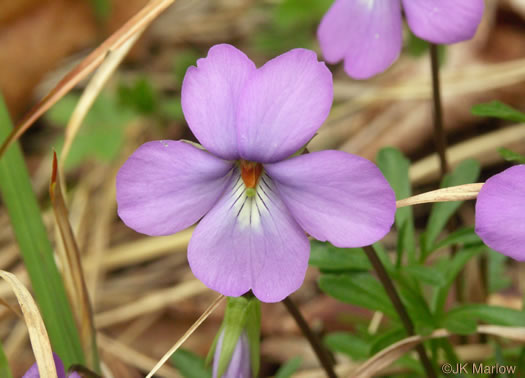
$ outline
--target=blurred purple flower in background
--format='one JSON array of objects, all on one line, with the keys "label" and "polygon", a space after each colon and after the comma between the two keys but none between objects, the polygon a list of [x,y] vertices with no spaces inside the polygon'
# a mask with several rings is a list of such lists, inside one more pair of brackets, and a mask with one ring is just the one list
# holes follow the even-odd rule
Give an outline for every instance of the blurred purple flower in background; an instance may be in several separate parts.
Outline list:
[{"label": "blurred purple flower in background", "polygon": [[481,20],[484,8],[484,0],[336,0],[322,20],[318,30],[318,37],[324,57],[329,63],[336,63],[344,59],[344,68],[348,75],[357,79],[365,79],[384,71],[399,57],[402,45],[402,4],[409,27],[416,36],[427,41],[438,44],[449,44],[472,39]]},{"label": "blurred purple flower in background", "polygon": [[183,141],[156,141],[147,143],[138,148],[121,168],[117,176],[117,198],[119,215],[128,226],[139,232],[150,235],[169,235],[182,230],[202,219],[193,234],[188,249],[188,259],[193,273],[207,286],[227,296],[239,296],[251,290],[260,301],[271,302],[279,301],[301,287],[308,264],[310,245],[305,231],[318,240],[329,241],[339,247],[357,247],[374,243],[385,235],[393,224],[395,209],[395,195],[378,168],[366,159],[339,151],[325,151],[290,157],[311,139],[329,114],[333,98],[332,75],[323,63],[318,62],[316,54],[310,50],[294,49],[268,62],[259,69],[244,53],[229,45],[218,45],[211,48],[207,57],[188,69],[182,86],[182,106],[188,125],[206,151]]},{"label": "blurred purple flower in background", "polygon": [[[82,378],[78,373],[74,372],[69,373],[66,375],[65,369],[63,364],[59,356],[54,353],[53,352],[53,356],[58,378]],[[22,378],[40,378],[40,375],[36,361],[25,374]]]},{"label": "blurred purple flower in background", "polygon": [[489,178],[483,186],[477,198],[475,211],[476,219],[475,231],[486,244],[493,249],[518,261],[525,261],[525,165],[517,165]]},{"label": "blurred purple flower in background", "polygon": [[222,351],[222,347],[224,335],[224,331],[220,336],[217,345],[214,356],[213,371],[213,378],[248,378],[252,376],[251,371],[251,361],[250,348],[248,338],[245,332],[242,332],[238,340],[225,373],[220,377],[217,375],[219,367],[219,358]]}]

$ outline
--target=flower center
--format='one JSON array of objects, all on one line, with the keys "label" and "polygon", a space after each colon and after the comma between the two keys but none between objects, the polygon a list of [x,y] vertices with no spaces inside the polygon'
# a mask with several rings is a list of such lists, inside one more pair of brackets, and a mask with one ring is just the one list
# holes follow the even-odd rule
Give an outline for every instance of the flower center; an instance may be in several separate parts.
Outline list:
[{"label": "flower center", "polygon": [[241,176],[245,185],[247,189],[246,193],[249,197],[255,195],[255,189],[257,185],[259,178],[263,172],[263,168],[262,164],[254,162],[244,160],[240,160]]}]

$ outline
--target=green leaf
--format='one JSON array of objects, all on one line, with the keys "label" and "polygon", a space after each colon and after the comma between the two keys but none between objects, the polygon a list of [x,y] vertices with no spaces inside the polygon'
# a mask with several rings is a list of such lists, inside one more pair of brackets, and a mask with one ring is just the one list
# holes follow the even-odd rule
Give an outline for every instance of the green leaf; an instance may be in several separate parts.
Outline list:
[{"label": "green leaf", "polygon": [[474,227],[464,227],[448,235],[434,246],[434,250],[436,250],[454,245],[464,245],[466,246],[471,245],[482,244],[483,243],[479,237],[475,232]]},{"label": "green leaf", "polygon": [[197,60],[202,56],[198,51],[191,49],[185,49],[177,54],[174,59],[173,64],[173,73],[177,82],[180,88],[182,84],[185,75],[188,68],[193,65],[196,65]]},{"label": "green leaf", "polygon": [[[425,244],[424,248],[426,252],[425,257],[428,256],[428,251],[432,251],[436,240],[439,234],[441,233],[448,221],[461,205],[464,201],[456,201],[452,202],[443,202],[433,204],[429,219],[427,224],[427,228],[425,236]],[[441,184],[441,188],[449,187],[472,183],[478,179],[480,172],[480,166],[478,162],[472,159],[468,159],[460,163],[451,174],[447,174],[444,178]]]},{"label": "green leaf", "polygon": [[[409,177],[409,172],[410,162],[399,150],[390,147],[381,149],[377,156],[377,163],[380,169],[394,190],[397,200],[407,198],[412,195],[411,184]],[[403,249],[408,252],[409,262],[414,262],[415,258],[415,244],[414,223],[412,207],[409,206],[398,209],[395,216],[395,223],[398,230],[398,254],[397,265],[401,265]]]},{"label": "green leaf", "polygon": [[382,312],[391,317],[397,319],[397,315],[382,285],[369,273],[348,273],[346,274],[323,274],[319,280],[319,286],[321,290],[333,297],[341,301],[363,307],[373,310]]},{"label": "green leaf", "polygon": [[456,277],[470,259],[484,251],[486,248],[484,244],[479,246],[467,247],[458,251],[452,259],[446,259],[442,267],[445,278],[444,285],[437,290],[432,301],[432,308],[438,319],[443,311],[446,300],[450,289]]},{"label": "green leaf", "polygon": [[332,351],[348,355],[353,359],[358,360],[365,359],[369,356],[370,348],[370,343],[355,335],[345,332],[334,332],[325,336],[323,342]]},{"label": "green leaf", "polygon": [[509,149],[503,147],[498,149],[499,154],[501,155],[504,160],[514,163],[521,164],[525,164],[525,156],[524,156]]},{"label": "green leaf", "polygon": [[469,335],[475,333],[477,329],[477,325],[476,320],[467,314],[460,314],[450,316],[447,314],[443,320],[442,326],[451,332],[456,334],[465,335]]},{"label": "green leaf", "polygon": [[[66,162],[66,169],[71,169],[76,167],[88,158],[94,158],[100,161],[107,162],[115,158],[123,145],[124,137],[124,127],[138,115],[133,110],[119,103],[115,97],[104,92],[99,95],[88,113],[73,143]],[[54,106],[50,110],[46,116],[54,125],[66,126],[78,101],[79,97],[75,95],[67,95]],[[59,137],[56,142],[57,153],[60,154],[63,144],[63,137]]]},{"label": "green leaf", "polygon": [[311,251],[309,263],[311,266],[315,266],[324,271],[337,271],[356,270],[367,271],[371,269],[370,263],[363,250],[359,248],[352,249],[348,248],[337,248],[329,243],[313,240],[311,243]]},{"label": "green leaf", "polygon": [[184,116],[182,108],[180,96],[176,98],[172,98],[161,101],[159,107],[159,112],[161,116],[169,120],[180,121],[184,120]]},{"label": "green leaf", "polygon": [[[467,304],[455,308],[451,310],[446,314],[443,322],[443,326],[448,329],[457,333],[474,333],[476,321],[481,321],[490,324],[505,326],[512,326],[521,327],[525,326],[525,312],[508,308],[496,306],[491,306],[484,304]],[[460,332],[463,326],[465,332]],[[474,323],[474,330],[472,330],[472,323]]]},{"label": "green leaf", "polygon": [[157,110],[158,99],[158,95],[150,80],[146,77],[140,77],[131,85],[121,83],[118,88],[118,97],[121,104],[134,110],[141,114],[149,115],[153,113]]},{"label": "green leaf", "polygon": [[418,281],[431,285],[436,286],[443,286],[445,283],[445,274],[438,269],[432,266],[415,265],[403,267],[403,271],[408,273],[412,277]]},{"label": "green leaf", "polygon": [[[32,287],[50,338],[53,349],[62,359],[66,367],[75,364],[85,364],[78,333],[67,297],[62,279],[55,263],[53,250],[46,231],[21,150],[17,142],[6,151],[4,157],[0,159],[0,191],[10,219],[12,227],[31,281]],[[12,128],[6,107],[0,96],[0,140],[5,140]]]},{"label": "green leaf", "polygon": [[370,349],[370,357],[378,353],[378,352],[395,343],[406,337],[406,332],[402,326],[396,326],[383,333],[376,335],[373,340]]},{"label": "green leaf", "polygon": [[487,251],[488,265],[488,287],[489,293],[494,293],[504,289],[508,287],[512,284],[512,280],[510,276],[506,274],[506,262],[510,260],[508,257],[494,250],[490,249]]},{"label": "green leaf", "polygon": [[12,374],[11,373],[7,359],[2,345],[0,343],[0,377],[9,378],[13,378]]},{"label": "green leaf", "polygon": [[302,358],[300,357],[295,357],[287,362],[287,363],[280,367],[275,376],[275,378],[290,378],[299,368],[302,362]]},{"label": "green leaf", "polygon": [[180,349],[172,355],[170,359],[172,364],[177,368],[182,376],[186,378],[206,378],[212,376],[211,372],[205,365],[204,359],[188,350]]},{"label": "green leaf", "polygon": [[275,9],[274,20],[279,27],[284,28],[289,28],[296,27],[299,25],[310,25],[317,24],[329,8],[332,3],[332,0],[283,0]]},{"label": "green leaf", "polygon": [[397,274],[396,279],[399,285],[398,291],[400,296],[415,327],[416,333],[423,335],[429,335],[436,327],[433,314],[432,314],[417,282],[413,283],[401,275]]},{"label": "green leaf", "polygon": [[111,1],[109,0],[90,0],[94,12],[97,19],[102,22],[107,21],[107,20],[111,14],[112,7],[111,5]]},{"label": "green leaf", "polygon": [[491,102],[474,105],[471,110],[472,114],[479,116],[492,117],[506,120],[514,122],[518,122],[522,123],[525,122],[525,114],[499,101],[496,100]]}]

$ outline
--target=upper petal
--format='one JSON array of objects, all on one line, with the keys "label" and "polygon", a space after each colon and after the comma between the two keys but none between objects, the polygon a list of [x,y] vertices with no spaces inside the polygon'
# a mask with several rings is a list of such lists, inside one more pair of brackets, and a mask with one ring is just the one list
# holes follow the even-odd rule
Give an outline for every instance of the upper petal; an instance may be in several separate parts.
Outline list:
[{"label": "upper petal", "polygon": [[394,192],[378,168],[371,162],[363,158],[340,151],[323,151],[299,156],[274,164],[266,165],[265,169],[275,182],[279,193],[294,217],[304,230],[317,239],[323,241],[328,241],[339,247],[360,247],[374,243],[388,233],[393,223],[396,208]]},{"label": "upper petal", "polygon": [[150,235],[166,235],[173,234],[192,225],[210,209],[222,193],[230,177],[228,173],[232,168],[232,163],[217,158],[207,152],[181,141],[164,140],[145,143],[133,153],[119,170],[116,180],[118,214],[127,226],[139,232]]},{"label": "upper petal", "polygon": [[236,127],[236,117],[241,91],[256,69],[254,63],[241,51],[230,45],[222,44],[211,47],[206,57],[197,61],[197,67],[190,67],[185,75],[181,92],[181,99],[183,111],[186,119],[191,130],[204,147],[216,155],[226,159],[234,159],[238,158]]},{"label": "upper petal", "polygon": [[309,243],[305,234],[291,216],[279,197],[275,193],[275,189],[268,177],[261,176],[256,197],[246,197],[244,185],[238,173],[237,177],[214,208],[199,223],[191,238],[188,249],[188,258],[191,269],[197,278],[210,288],[228,296],[239,296],[252,289],[257,298],[265,302],[278,302],[299,288],[303,282],[308,263],[309,251]]},{"label": "upper petal", "polygon": [[467,40],[473,37],[482,18],[484,7],[484,0],[403,0],[403,4],[408,24],[415,35],[422,39],[439,44],[448,44]]},{"label": "upper petal", "polygon": [[475,228],[476,232],[487,245],[495,250],[519,261],[525,261],[525,187],[525,165],[518,165],[510,168],[490,178],[486,181],[477,197],[475,213],[476,224]]},{"label": "upper petal", "polygon": [[260,162],[275,162],[293,154],[310,140],[329,114],[333,98],[332,75],[323,62],[318,62],[316,54],[312,51],[301,49],[294,49],[269,61],[255,73],[243,91],[239,105],[238,124],[238,139],[240,156],[245,159]]},{"label": "upper petal", "polygon": [[401,11],[399,0],[337,0],[322,19],[318,32],[318,37],[323,54],[326,60],[332,63],[337,62],[344,58],[344,67],[348,75],[357,79],[366,79],[387,69],[398,57],[401,51],[402,39]]}]

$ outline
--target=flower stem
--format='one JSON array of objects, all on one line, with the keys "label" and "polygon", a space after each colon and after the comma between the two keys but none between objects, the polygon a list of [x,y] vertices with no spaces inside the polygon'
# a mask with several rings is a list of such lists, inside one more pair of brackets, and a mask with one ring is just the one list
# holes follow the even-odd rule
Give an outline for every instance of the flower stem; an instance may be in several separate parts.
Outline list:
[{"label": "flower stem", "polygon": [[[413,324],[401,300],[393,283],[373,248],[370,246],[365,246],[364,250],[379,278],[395,308],[406,331],[408,336],[414,336],[415,334]],[[425,368],[427,377],[432,378],[438,378],[424,348],[423,344],[417,344],[416,349],[421,362]]]},{"label": "flower stem", "polygon": [[434,140],[437,152],[439,156],[441,172],[441,180],[446,173],[447,173],[449,168],[446,156],[447,141],[443,123],[443,114],[441,98],[440,83],[439,64],[438,49],[437,45],[430,43],[430,55],[432,79],[433,103]]},{"label": "flower stem", "polygon": [[311,345],[320,362],[326,373],[329,378],[338,378],[333,368],[333,361],[331,357],[323,346],[320,341],[310,328],[308,324],[300,312],[297,306],[293,302],[289,296],[283,300],[283,303],[296,322],[300,329]]}]

